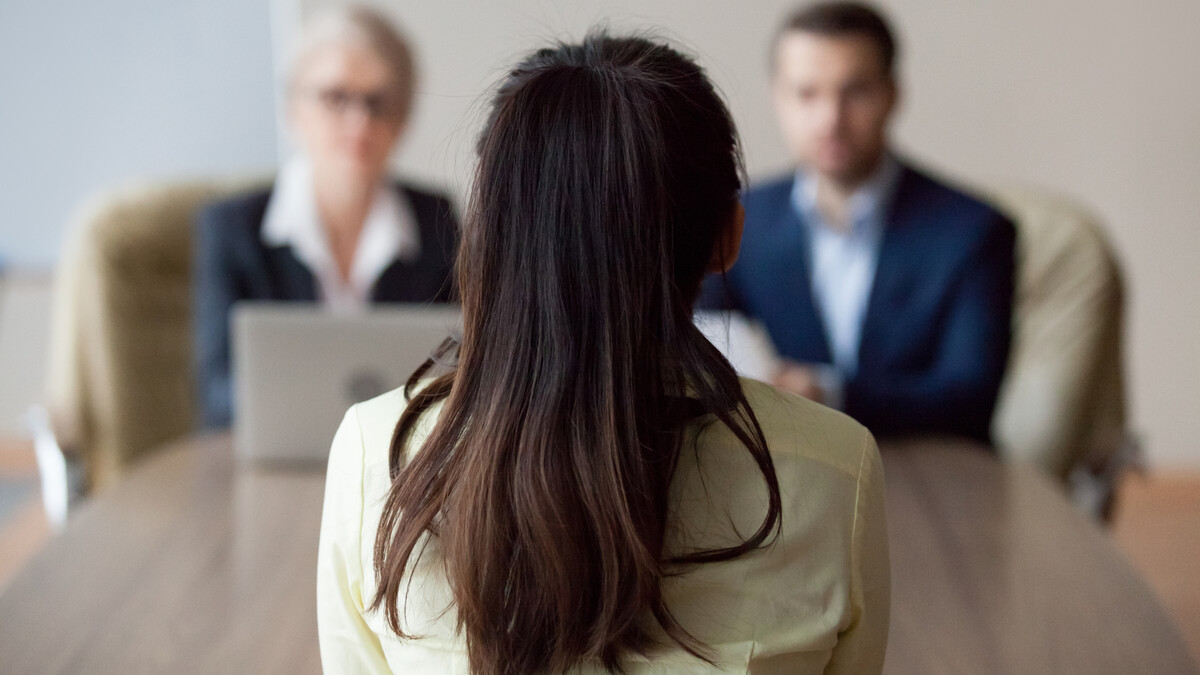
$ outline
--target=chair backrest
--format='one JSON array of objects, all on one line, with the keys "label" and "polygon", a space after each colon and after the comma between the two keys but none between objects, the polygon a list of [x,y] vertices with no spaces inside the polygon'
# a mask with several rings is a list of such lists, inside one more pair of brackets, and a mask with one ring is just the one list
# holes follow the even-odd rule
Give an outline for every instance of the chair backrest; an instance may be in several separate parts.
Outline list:
[{"label": "chair backrest", "polygon": [[98,196],[83,207],[70,229],[56,278],[47,393],[55,431],[62,447],[84,461],[88,489],[102,488],[140,455],[192,430],[195,401],[192,367],[191,307],[191,246],[194,214],[203,203],[268,182],[261,180],[201,181],[130,185]]},{"label": "chair backrest", "polygon": [[993,422],[993,435],[1003,456],[1033,463],[1064,481],[1080,468],[1099,473],[1121,453],[1127,439],[1123,352],[1123,285],[1119,266],[1098,222],[1085,210],[1065,200],[1029,191],[991,191],[989,199],[1012,218],[1018,229],[1018,269],[1014,316],[1014,343],[1008,371]]}]

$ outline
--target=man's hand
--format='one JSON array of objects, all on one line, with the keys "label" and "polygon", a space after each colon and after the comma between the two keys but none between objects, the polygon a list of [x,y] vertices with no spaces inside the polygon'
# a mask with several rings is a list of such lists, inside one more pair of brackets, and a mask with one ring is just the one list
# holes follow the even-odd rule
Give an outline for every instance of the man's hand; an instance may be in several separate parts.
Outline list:
[{"label": "man's hand", "polygon": [[823,403],[825,398],[825,392],[821,386],[818,374],[814,368],[792,361],[785,360],[772,378],[772,384],[780,389]]}]

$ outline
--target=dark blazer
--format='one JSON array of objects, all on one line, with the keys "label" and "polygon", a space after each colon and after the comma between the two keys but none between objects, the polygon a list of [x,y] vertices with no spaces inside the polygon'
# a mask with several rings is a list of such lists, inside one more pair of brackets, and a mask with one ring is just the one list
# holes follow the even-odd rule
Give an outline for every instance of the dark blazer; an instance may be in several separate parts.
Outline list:
[{"label": "dark blazer", "polygon": [[[202,424],[207,428],[229,426],[233,414],[230,364],[230,310],[236,301],[251,300],[315,302],[318,298],[316,280],[307,267],[296,258],[289,246],[268,246],[261,239],[261,229],[272,191],[266,189],[209,205],[200,212],[195,225],[194,264],[193,332]],[[409,199],[419,229],[421,257],[411,264],[397,260],[384,270],[370,293],[373,303],[448,302],[452,300],[451,274],[457,247],[458,225],[450,202],[444,197],[397,183],[394,187]]]},{"label": "dark blazer", "polygon": [[[956,433],[989,443],[990,422],[1010,348],[1014,281],[1015,230],[1012,224],[995,210],[910,167],[903,165],[888,215],[861,335],[857,373],[845,383],[844,410],[879,436]],[[811,292],[807,232],[791,200],[792,174],[755,187],[743,195],[746,217],[740,257],[725,278],[709,277],[697,307],[739,310],[762,321],[780,355],[801,362],[832,363],[824,326]]]}]

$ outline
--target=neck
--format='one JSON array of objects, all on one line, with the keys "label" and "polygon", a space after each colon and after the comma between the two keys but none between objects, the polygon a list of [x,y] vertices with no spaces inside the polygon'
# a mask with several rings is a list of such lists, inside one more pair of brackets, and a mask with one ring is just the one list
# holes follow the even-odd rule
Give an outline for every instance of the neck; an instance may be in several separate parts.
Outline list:
[{"label": "neck", "polygon": [[837,230],[846,231],[850,226],[849,202],[853,195],[874,176],[881,166],[883,159],[882,154],[864,170],[847,175],[816,174],[816,207],[828,223]]},{"label": "neck", "polygon": [[324,175],[318,171],[314,171],[314,192],[318,212],[331,252],[343,279],[349,278],[359,239],[371,207],[377,185],[376,181],[361,181],[341,175]]},{"label": "neck", "polygon": [[351,235],[355,237],[362,228],[371,207],[377,185],[374,181],[361,181],[341,175],[328,175],[314,170],[314,192],[319,215],[324,226],[332,237]]},{"label": "neck", "polygon": [[848,230],[850,226],[849,209],[849,200],[856,187],[825,180],[819,178],[817,182],[816,201],[815,205],[827,224],[835,229],[843,232]]}]

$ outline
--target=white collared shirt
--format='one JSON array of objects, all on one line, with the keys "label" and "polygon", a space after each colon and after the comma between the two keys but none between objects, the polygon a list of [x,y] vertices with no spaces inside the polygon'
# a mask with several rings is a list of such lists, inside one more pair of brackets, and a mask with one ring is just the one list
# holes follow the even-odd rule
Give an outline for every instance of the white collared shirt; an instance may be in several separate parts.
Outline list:
[{"label": "white collared shirt", "polygon": [[792,203],[802,217],[809,240],[809,268],[814,301],[822,319],[837,376],[837,381],[823,382],[826,388],[835,388],[835,403],[840,404],[842,381],[853,376],[857,369],[862,330],[886,223],[886,217],[900,172],[899,164],[889,155],[885,155],[878,169],[850,198],[848,208],[850,228],[843,230],[829,224],[817,206],[817,178],[801,170],[797,172],[792,193]]},{"label": "white collared shirt", "polygon": [[348,280],[343,279],[329,245],[329,241],[317,208],[311,164],[302,157],[288,162],[279,173],[266,210],[261,237],[265,245],[290,246],[295,256],[314,275],[321,301],[335,311],[351,311],[365,308],[369,303],[372,288],[387,267],[397,260],[411,262],[419,258],[421,249],[418,227],[410,202],[384,181],[378,186],[356,246]]}]

